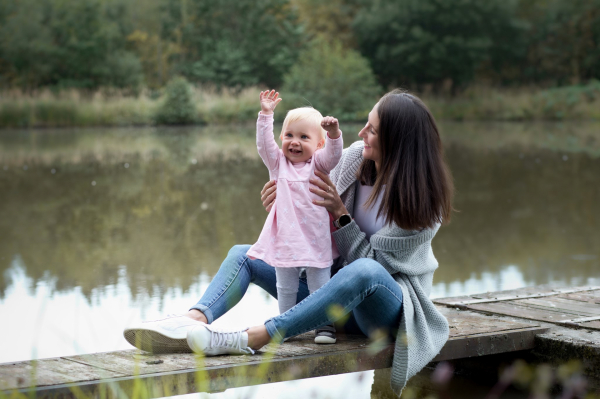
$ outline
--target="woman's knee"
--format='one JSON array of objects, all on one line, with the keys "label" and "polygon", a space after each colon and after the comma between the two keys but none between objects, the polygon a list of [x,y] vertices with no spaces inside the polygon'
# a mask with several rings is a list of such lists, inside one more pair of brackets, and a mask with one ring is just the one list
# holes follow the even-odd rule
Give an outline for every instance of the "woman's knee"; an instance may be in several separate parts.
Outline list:
[{"label": "woman's knee", "polygon": [[246,254],[250,247],[250,245],[234,245],[229,251],[226,257],[221,265],[221,269],[226,268],[226,269],[233,268],[237,269],[243,263],[246,258]]},{"label": "woman's knee", "polygon": [[374,260],[369,258],[361,258],[347,265],[337,273],[351,280],[355,284],[363,285],[366,284],[371,284],[376,281],[389,274],[381,264]]},{"label": "woman's knee", "polygon": [[233,258],[238,259],[243,258],[245,257],[247,252],[250,248],[252,246],[248,245],[234,245],[229,251],[227,257],[228,258]]}]

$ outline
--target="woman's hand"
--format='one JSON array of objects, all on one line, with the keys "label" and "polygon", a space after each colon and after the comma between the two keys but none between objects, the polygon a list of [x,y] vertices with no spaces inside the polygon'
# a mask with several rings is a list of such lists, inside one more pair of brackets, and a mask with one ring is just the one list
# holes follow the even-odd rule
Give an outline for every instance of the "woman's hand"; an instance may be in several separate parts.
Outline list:
[{"label": "woman's hand", "polygon": [[323,200],[313,200],[313,204],[325,207],[329,213],[333,216],[334,219],[338,219],[341,215],[349,213],[345,207],[334,185],[327,174],[315,170],[315,174],[321,179],[310,179],[310,183],[314,185],[309,187],[310,191],[323,198]]},{"label": "woman's hand", "polygon": [[267,212],[271,212],[270,211],[275,201],[276,197],[276,192],[277,188],[276,184],[276,180],[271,180],[265,184],[261,192],[261,200]]}]

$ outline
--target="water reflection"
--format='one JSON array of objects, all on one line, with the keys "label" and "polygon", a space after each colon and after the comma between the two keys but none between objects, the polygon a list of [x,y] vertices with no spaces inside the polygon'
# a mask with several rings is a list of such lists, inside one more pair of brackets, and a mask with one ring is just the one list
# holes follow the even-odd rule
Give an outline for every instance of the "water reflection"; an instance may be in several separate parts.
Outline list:
[{"label": "water reflection", "polygon": [[[196,301],[232,244],[255,242],[266,216],[257,194],[269,175],[256,153],[253,126],[238,127],[170,129],[132,129],[0,132],[0,286],[0,314],[18,320],[25,312],[32,316],[28,326],[35,330],[54,331],[23,339],[23,347],[0,351],[3,361],[126,348],[119,331],[129,321],[185,310]],[[446,296],[548,283],[577,284],[595,283],[599,262],[600,189],[597,176],[600,169],[598,125],[445,124],[443,128],[447,157],[454,174],[457,191],[453,223],[441,229],[434,241],[434,251],[441,265],[435,276],[433,296]],[[251,291],[247,323],[259,322],[277,312],[275,303],[259,291]],[[1,330],[0,337],[18,333]],[[346,133],[347,145],[354,138]],[[31,353],[32,346],[38,346],[38,353]],[[17,342],[3,337],[0,342]],[[353,126],[344,132],[359,131]]]},{"label": "water reflection", "polygon": [[597,228],[600,224],[600,187],[597,183],[600,160],[583,153],[569,153],[567,160],[563,160],[564,153],[537,149],[502,149],[487,151],[471,151],[454,144],[447,152],[458,190],[454,206],[460,211],[454,215],[453,223],[439,233],[434,242],[434,249],[443,266],[436,274],[436,281],[464,280],[473,273],[495,272],[508,265],[516,265],[528,281],[539,285],[553,280],[567,282],[578,277],[596,277],[598,269],[600,233]]},{"label": "water reflection", "polygon": [[[132,348],[122,337],[123,327],[142,320],[155,319],[170,313],[182,313],[197,301],[208,285],[210,277],[204,273],[190,277],[191,283],[185,292],[178,286],[167,287],[159,296],[154,291],[138,290],[135,297],[131,294],[127,265],[118,266],[116,282],[95,288],[85,295],[80,287],[57,289],[58,278],[48,275],[36,283],[28,276],[22,259],[17,256],[13,261],[11,267],[4,272],[5,278],[9,280],[9,286],[0,302],[0,314],[7,324],[15,327],[3,329],[0,333],[3,342],[0,352],[0,363],[14,361],[128,349]],[[252,286],[248,292],[250,300],[235,307],[215,323],[224,327],[241,324],[252,325],[276,315],[278,311],[276,302],[267,296],[257,287]]]}]

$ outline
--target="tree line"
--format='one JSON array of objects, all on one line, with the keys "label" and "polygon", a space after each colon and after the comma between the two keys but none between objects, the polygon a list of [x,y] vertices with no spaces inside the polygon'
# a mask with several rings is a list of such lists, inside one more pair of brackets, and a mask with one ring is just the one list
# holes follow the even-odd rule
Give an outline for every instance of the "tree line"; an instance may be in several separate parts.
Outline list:
[{"label": "tree line", "polygon": [[0,87],[33,91],[39,88],[96,90],[100,88],[117,88],[137,93],[143,87],[159,90],[174,76],[183,76],[190,82],[240,90],[248,86],[293,87],[299,94],[324,80],[311,65],[315,63],[331,70],[330,78],[345,81],[350,89],[364,81],[376,87],[405,86],[457,91],[476,81],[498,86],[532,85],[555,86],[581,83],[600,78],[600,0],[333,0],[326,2],[311,0],[15,0],[0,3]]}]

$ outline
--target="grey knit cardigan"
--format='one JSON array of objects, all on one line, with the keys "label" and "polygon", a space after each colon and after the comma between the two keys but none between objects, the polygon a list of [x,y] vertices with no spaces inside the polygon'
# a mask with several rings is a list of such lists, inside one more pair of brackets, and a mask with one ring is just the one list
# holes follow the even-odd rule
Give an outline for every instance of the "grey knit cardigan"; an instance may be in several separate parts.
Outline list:
[{"label": "grey knit cardigan", "polygon": [[[436,308],[429,298],[434,273],[438,265],[431,248],[431,242],[439,227],[417,231],[406,231],[394,224],[386,226],[371,236],[370,241],[354,221],[334,232],[333,236],[341,257],[337,260],[344,264],[335,266],[339,267],[360,258],[371,258],[381,264],[392,276],[400,286],[403,294],[402,314],[395,346],[390,384],[396,393],[400,394],[407,381],[418,372],[438,354],[448,338],[449,328],[447,320]],[[356,188],[356,173],[363,159],[362,155],[363,141],[353,144],[343,152],[341,160],[331,173],[331,178],[348,211],[353,214]]]}]

